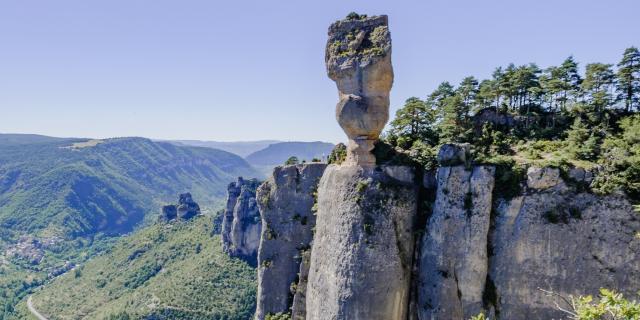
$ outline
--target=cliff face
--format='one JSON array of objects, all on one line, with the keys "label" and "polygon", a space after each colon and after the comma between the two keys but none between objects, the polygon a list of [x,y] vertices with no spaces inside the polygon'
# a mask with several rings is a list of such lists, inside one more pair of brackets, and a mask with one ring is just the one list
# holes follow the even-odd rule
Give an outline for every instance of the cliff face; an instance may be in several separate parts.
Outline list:
[{"label": "cliff face", "polygon": [[577,191],[575,181],[565,182],[556,168],[529,168],[526,186],[522,185],[522,195],[509,200],[502,199],[500,194],[494,192],[494,168],[485,166],[468,167],[460,166],[438,168],[436,201],[423,238],[419,268],[418,313],[419,319],[466,319],[481,312],[499,319],[558,319],[565,315],[554,307],[555,297],[550,297],[539,289],[549,290],[564,295],[596,295],[601,287],[614,288],[632,297],[640,288],[640,241],[635,234],[640,228],[640,222],[630,203],[621,195],[599,196]]},{"label": "cliff face", "polygon": [[307,319],[406,319],[408,312],[414,237],[413,223],[416,210],[417,193],[413,183],[413,173],[409,167],[385,167],[331,166],[325,171],[318,189],[318,208],[316,232],[311,253],[311,263],[306,298]]},{"label": "cliff face", "polygon": [[223,250],[231,256],[240,258],[246,261],[251,265],[256,266],[257,262],[257,254],[260,238],[261,225],[260,214],[256,200],[256,190],[259,184],[258,180],[245,180],[240,177],[237,181],[230,184],[228,188],[228,192],[226,208],[223,214],[222,231]]},{"label": "cliff face", "polygon": [[299,302],[293,310],[298,319],[304,319],[304,307],[300,304],[300,300],[304,301],[306,275],[304,270],[308,267],[308,262],[301,267],[302,258],[309,252],[316,220],[314,213],[314,207],[316,190],[319,180],[326,168],[326,164],[318,163],[294,165],[275,168],[272,175],[258,190],[258,202],[262,218],[262,230],[258,255],[258,285],[256,319],[264,319],[266,315],[282,312],[288,313],[295,299]]},{"label": "cliff face", "polygon": [[613,288],[632,298],[640,288],[640,240],[636,235],[640,227],[640,222],[630,203],[621,195],[613,195],[602,197],[587,193],[577,193],[561,181],[557,185],[543,190],[529,188],[524,195],[510,200],[499,200],[496,212],[495,231],[490,238],[494,255],[491,259],[489,273],[495,288],[492,306],[501,319],[543,319],[559,318],[563,315],[554,308],[555,297],[547,297],[539,288],[556,292],[565,295],[597,295],[599,288]]},{"label": "cliff face", "polygon": [[488,266],[487,241],[490,219],[495,168],[482,166],[468,168],[463,165],[450,167],[439,167],[437,174],[437,195],[432,215],[428,222],[427,231],[422,241],[419,275],[419,293],[420,319],[445,318],[466,319],[482,311],[482,300]]},{"label": "cliff face", "polygon": [[[496,167],[487,165],[472,165],[469,144],[445,144],[438,154],[439,168],[435,174],[408,166],[385,166],[371,151],[388,118],[389,93],[393,80],[391,61],[391,40],[386,16],[372,17],[350,14],[347,19],[331,24],[326,52],[327,74],[336,82],[340,99],[336,107],[336,119],[349,139],[345,160],[338,165],[310,164],[275,168],[272,177],[257,191],[263,226],[259,250],[258,291],[256,319],[263,320],[268,314],[290,313],[293,319],[406,320],[467,319],[483,312],[492,319],[541,319],[562,318],[555,305],[539,288],[567,295],[596,294],[599,287],[609,287],[630,295],[640,289],[640,222],[630,203],[621,195],[599,196],[582,192],[594,176],[583,169],[573,169],[566,174],[572,181],[566,181],[558,168],[528,168],[526,181],[516,181],[508,196],[519,189],[521,196],[507,200],[506,186],[496,185]],[[237,203],[242,198],[236,184],[230,187],[229,202]],[[486,121],[506,124],[516,120],[499,118],[485,112]],[[318,179],[316,213],[314,217],[314,193]],[[423,231],[423,237],[416,241],[416,235]]]}]

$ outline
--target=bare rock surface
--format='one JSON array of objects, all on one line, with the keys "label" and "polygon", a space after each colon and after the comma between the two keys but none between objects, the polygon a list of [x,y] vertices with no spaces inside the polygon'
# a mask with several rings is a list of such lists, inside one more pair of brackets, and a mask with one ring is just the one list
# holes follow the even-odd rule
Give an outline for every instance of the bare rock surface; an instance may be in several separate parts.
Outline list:
[{"label": "bare rock surface", "polygon": [[176,207],[177,213],[177,217],[182,220],[187,220],[192,218],[200,214],[200,208],[198,204],[192,199],[192,195],[189,193],[181,193],[179,197],[178,205]]},{"label": "bare rock surface", "polygon": [[350,164],[369,165],[375,165],[375,158],[371,153],[375,143],[389,118],[389,94],[393,81],[393,71],[391,63],[391,39],[388,27],[388,16],[380,16],[368,17],[355,14],[334,23],[329,28],[325,59],[328,76],[336,82],[339,93],[339,101],[336,107],[336,119],[349,138],[349,142],[346,162]]},{"label": "bare rock surface", "polygon": [[260,211],[259,211],[256,200],[256,190],[260,183],[257,179],[246,180],[240,177],[237,181],[230,184],[228,188],[228,192],[226,208],[223,214],[222,231],[223,250],[231,256],[240,258],[254,266],[257,266],[257,253],[260,241],[261,225]]},{"label": "bare rock surface", "polygon": [[[482,300],[488,265],[487,238],[490,225],[495,168],[491,166],[478,166],[468,169],[464,166],[454,166],[452,167],[439,167],[437,174],[437,194],[433,213],[427,224],[427,230],[423,239],[420,260],[418,304],[419,319],[467,319],[483,310]],[[455,155],[458,151],[449,153]]]},{"label": "bare rock surface", "polygon": [[468,157],[470,150],[470,144],[443,144],[438,152],[437,159],[438,163],[442,166],[452,166],[459,165],[467,163]]},{"label": "bare rock surface", "polygon": [[289,313],[294,301],[298,299],[297,317],[304,319],[304,309],[300,309],[299,300],[304,301],[304,282],[301,287],[298,280],[306,280],[306,275],[300,274],[303,257],[310,249],[316,218],[313,211],[314,207],[316,190],[321,177],[327,165],[322,163],[305,164],[284,166],[275,168],[271,177],[258,189],[257,196],[260,210],[262,214],[262,228],[258,258],[258,285],[256,319],[263,320],[268,314]]},{"label": "bare rock surface", "polygon": [[560,170],[556,168],[546,167],[541,168],[539,167],[529,167],[527,171],[527,187],[534,189],[547,189],[555,186],[561,182]]},{"label": "bare rock surface", "polygon": [[[306,298],[306,319],[313,320],[323,319],[386,320],[406,319],[408,315],[412,261],[414,250],[414,221],[417,204],[416,185],[392,178],[381,167],[331,166],[327,168],[318,188],[318,206],[316,232],[313,242]],[[399,170],[411,172],[411,168],[390,170],[402,178],[407,174],[397,174]]]},{"label": "bare rock surface", "polygon": [[555,308],[554,301],[537,288],[553,291],[565,295],[597,295],[599,288],[613,288],[632,298],[640,289],[640,240],[635,234],[640,231],[640,222],[630,203],[622,195],[598,196],[587,193],[577,193],[571,190],[548,189],[544,191],[536,191],[508,201],[502,200],[497,208],[496,227],[491,239],[495,256],[491,258],[490,273],[494,288],[492,303],[501,319],[559,319],[565,316]]}]

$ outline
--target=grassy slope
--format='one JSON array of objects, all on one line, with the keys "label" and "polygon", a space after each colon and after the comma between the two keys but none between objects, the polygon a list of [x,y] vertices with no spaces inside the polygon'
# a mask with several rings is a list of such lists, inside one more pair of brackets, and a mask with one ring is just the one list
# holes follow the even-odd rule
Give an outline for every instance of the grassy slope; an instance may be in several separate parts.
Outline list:
[{"label": "grassy slope", "polygon": [[[162,319],[249,319],[253,311],[255,296],[255,271],[243,262],[228,257],[222,253],[219,236],[211,235],[212,223],[210,217],[198,217],[193,221],[168,225],[157,224],[139,231],[132,235],[124,238],[108,253],[92,259],[77,272],[73,271],[58,278],[33,295],[33,301],[37,310],[53,319],[100,319],[126,311],[133,318],[155,315]],[[21,305],[20,310],[26,309]]]}]

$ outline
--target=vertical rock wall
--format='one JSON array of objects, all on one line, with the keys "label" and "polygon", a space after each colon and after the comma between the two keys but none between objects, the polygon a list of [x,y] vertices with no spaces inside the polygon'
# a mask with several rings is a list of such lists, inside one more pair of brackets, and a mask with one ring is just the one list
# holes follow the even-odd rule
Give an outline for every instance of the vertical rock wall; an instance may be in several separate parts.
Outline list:
[{"label": "vertical rock wall", "polygon": [[497,208],[496,225],[492,240],[494,254],[490,266],[490,275],[495,287],[492,304],[499,319],[557,319],[567,316],[555,308],[555,302],[567,308],[557,297],[550,297],[539,289],[549,290],[566,296],[591,295],[597,296],[599,288],[615,289],[633,300],[640,288],[640,239],[636,235],[640,230],[640,219],[623,195],[613,195],[601,197],[588,193],[577,193],[562,183],[545,190],[530,189],[522,196],[509,201],[501,200]]},{"label": "vertical rock wall", "polygon": [[234,257],[238,257],[246,261],[255,267],[257,263],[257,253],[260,241],[261,225],[260,213],[256,201],[256,190],[259,184],[256,179],[247,180],[238,177],[238,181],[230,184],[228,188],[228,193],[226,209],[223,214],[222,233],[223,248],[225,252]]},{"label": "vertical rock wall", "polygon": [[428,222],[426,232],[422,242],[419,278],[419,319],[467,319],[483,310],[483,295],[488,266],[487,242],[492,204],[492,196],[495,168],[488,166],[467,167],[463,165],[439,167],[437,174],[437,194],[433,213]]},{"label": "vertical rock wall", "polygon": [[[304,285],[299,287],[298,280],[304,254],[310,249],[316,218],[313,212],[317,185],[327,165],[319,163],[275,167],[272,176],[258,189],[258,201],[262,217],[262,231],[258,256],[258,285],[256,319],[264,319],[268,314],[289,313],[294,300],[304,299]],[[304,310],[298,307],[295,312],[304,319]],[[304,282],[305,275],[301,274],[299,279]]]},{"label": "vertical rock wall", "polygon": [[369,167],[332,165],[325,171],[318,189],[318,206],[316,232],[313,243],[306,298],[307,319],[404,320],[408,314],[414,235],[414,215],[416,211],[417,194],[412,171],[409,167]]},{"label": "vertical rock wall", "polygon": [[232,245],[231,238],[231,233],[233,221],[233,217],[234,209],[236,205],[239,194],[240,196],[241,187],[244,183],[244,179],[239,176],[236,182],[232,182],[228,185],[227,190],[227,194],[226,205],[223,213],[222,226],[221,237],[222,239],[223,251],[228,254],[230,251],[230,246]]}]

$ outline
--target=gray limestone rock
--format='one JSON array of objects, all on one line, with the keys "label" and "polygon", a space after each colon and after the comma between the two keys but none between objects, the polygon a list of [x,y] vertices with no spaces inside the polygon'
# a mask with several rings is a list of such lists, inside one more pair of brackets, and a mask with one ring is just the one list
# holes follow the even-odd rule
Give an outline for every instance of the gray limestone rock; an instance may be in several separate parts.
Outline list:
[{"label": "gray limestone rock", "polygon": [[[327,168],[318,188],[318,206],[316,232],[313,242],[306,298],[306,319],[312,320],[327,319],[405,320],[408,315],[412,262],[414,251],[414,221],[417,204],[417,190],[415,185],[390,177],[382,167],[332,166]],[[411,172],[411,167],[390,170],[397,173],[400,169]],[[403,178],[407,174],[396,174]]]},{"label": "gray limestone rock", "polygon": [[427,224],[427,230],[422,241],[420,260],[418,303],[419,319],[467,319],[483,310],[482,299],[488,267],[487,238],[490,225],[495,168],[491,166],[478,166],[468,169],[464,166],[440,167],[437,173],[437,194],[433,212]]},{"label": "gray limestone rock", "polygon": [[165,222],[171,221],[176,219],[177,217],[177,209],[176,205],[164,205],[162,208],[161,212],[160,221]]},{"label": "gray limestone rock", "polygon": [[296,312],[299,316],[304,310],[299,308],[299,301],[304,299],[304,286],[298,285],[299,275],[304,253],[310,249],[316,218],[314,214],[315,195],[318,183],[327,165],[322,163],[312,163],[308,164],[283,166],[275,168],[272,175],[259,189],[257,193],[259,207],[262,214],[262,230],[258,258],[258,283],[256,319],[262,320],[269,314],[275,314],[280,312],[289,313],[294,301],[298,301]]},{"label": "gray limestone rock", "polygon": [[200,208],[198,204],[193,200],[190,193],[184,193],[179,195],[179,201],[176,207],[177,213],[177,217],[181,220],[188,220],[200,214]]},{"label": "gray limestone rock", "polygon": [[256,190],[260,183],[255,179],[245,180],[240,177],[235,183],[231,183],[228,188],[227,205],[223,214],[222,229],[223,250],[233,257],[239,257],[253,266],[257,266],[257,253],[260,241],[261,225],[260,211],[259,211],[256,200]]},{"label": "gray limestone rock", "polygon": [[306,294],[308,282],[309,269],[310,267],[311,249],[308,250],[303,250],[300,255],[301,261],[300,265],[299,278],[297,285],[294,291],[294,297],[292,307],[291,320],[306,320]]},{"label": "gray limestone rock", "polygon": [[565,316],[555,308],[554,301],[565,307],[562,302],[541,292],[539,288],[565,295],[597,295],[599,288],[610,288],[624,293],[626,297],[633,297],[640,289],[640,240],[636,235],[640,228],[640,222],[630,203],[622,195],[598,196],[587,193],[577,193],[572,190],[555,188],[527,194],[509,201],[501,200],[498,207],[494,233],[491,238],[495,256],[491,258],[490,275],[494,288],[492,304],[502,319],[559,319]]},{"label": "gray limestone rock", "polygon": [[222,243],[224,252],[229,253],[229,249],[231,245],[231,232],[232,228],[233,220],[234,209],[236,205],[239,194],[240,196],[241,187],[244,183],[244,179],[239,176],[236,182],[232,182],[228,185],[227,190],[227,194],[226,205],[223,214],[221,232]]},{"label": "gray limestone rock", "polygon": [[393,71],[391,63],[391,39],[388,27],[388,16],[379,16],[369,17],[357,15],[351,15],[347,18],[333,23],[329,28],[325,59],[328,76],[336,82],[339,93],[339,101],[336,107],[336,119],[349,138],[349,145],[347,151],[346,163],[372,166],[375,165],[375,158],[371,152],[374,148],[374,144],[389,118],[389,94],[393,81]]},{"label": "gray limestone rock", "polygon": [[555,186],[561,182],[560,170],[556,168],[546,167],[541,168],[537,167],[529,167],[527,171],[527,187],[534,189],[546,189]]},{"label": "gray limestone rock", "polygon": [[438,163],[442,166],[453,166],[457,165],[466,164],[469,159],[470,148],[470,144],[455,144],[451,143],[442,145],[438,152],[437,159]]}]

